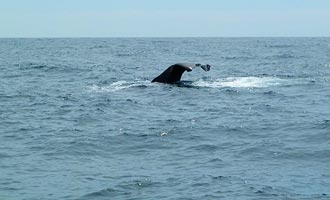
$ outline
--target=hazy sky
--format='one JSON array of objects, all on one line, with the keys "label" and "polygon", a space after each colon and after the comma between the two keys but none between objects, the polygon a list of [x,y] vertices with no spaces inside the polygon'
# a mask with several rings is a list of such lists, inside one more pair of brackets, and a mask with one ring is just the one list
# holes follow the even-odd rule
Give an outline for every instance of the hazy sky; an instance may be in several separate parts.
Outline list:
[{"label": "hazy sky", "polygon": [[136,37],[172,37],[225,36],[229,37],[242,36],[330,36],[330,0],[0,0],[0,37]]}]

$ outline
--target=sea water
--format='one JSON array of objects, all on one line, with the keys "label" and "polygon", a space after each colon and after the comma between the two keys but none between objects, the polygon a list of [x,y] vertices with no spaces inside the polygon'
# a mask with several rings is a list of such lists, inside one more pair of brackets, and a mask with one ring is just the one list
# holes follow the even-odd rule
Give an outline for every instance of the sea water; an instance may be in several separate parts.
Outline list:
[{"label": "sea water", "polygon": [[[142,199],[146,200],[161,199],[236,199],[330,199],[330,38],[59,38],[11,39],[0,39],[0,199],[8,200],[63,199],[77,200],[102,199]],[[179,62],[211,64],[209,73],[197,68],[190,72],[185,72],[180,85],[172,85],[149,82],[169,66]]]}]

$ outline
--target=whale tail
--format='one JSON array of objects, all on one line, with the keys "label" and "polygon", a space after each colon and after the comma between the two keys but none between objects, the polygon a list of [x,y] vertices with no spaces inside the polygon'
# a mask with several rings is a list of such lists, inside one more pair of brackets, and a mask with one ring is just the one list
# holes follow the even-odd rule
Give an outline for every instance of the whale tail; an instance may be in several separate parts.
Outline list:
[{"label": "whale tail", "polygon": [[211,66],[207,64],[203,65],[200,65],[201,68],[205,71],[209,71]]},{"label": "whale tail", "polygon": [[170,84],[173,83],[180,81],[181,78],[183,73],[186,71],[190,72],[191,71],[196,67],[200,67],[205,71],[209,71],[211,66],[207,64],[204,65],[200,64],[185,64],[179,63],[170,66],[163,72],[158,76],[151,81],[152,82],[157,82]]}]

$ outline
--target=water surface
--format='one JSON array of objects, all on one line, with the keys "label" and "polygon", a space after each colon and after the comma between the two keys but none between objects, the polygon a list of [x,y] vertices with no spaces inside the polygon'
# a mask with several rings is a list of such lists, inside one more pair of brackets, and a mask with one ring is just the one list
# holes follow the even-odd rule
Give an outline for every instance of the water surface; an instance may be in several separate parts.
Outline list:
[{"label": "water surface", "polygon": [[[45,39],[0,39],[0,199],[75,199],[218,199],[330,199],[330,106],[330,38],[116,38]],[[149,82],[170,65],[178,62],[198,62],[211,64],[211,71],[207,72],[197,69],[183,75],[183,87]]]}]

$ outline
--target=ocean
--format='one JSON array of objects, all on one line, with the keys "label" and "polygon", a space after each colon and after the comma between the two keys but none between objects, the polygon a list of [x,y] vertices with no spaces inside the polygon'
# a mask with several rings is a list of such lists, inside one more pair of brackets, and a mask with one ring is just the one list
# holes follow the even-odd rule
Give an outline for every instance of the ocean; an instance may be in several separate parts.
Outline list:
[{"label": "ocean", "polygon": [[[330,38],[300,38],[20,38],[0,38],[0,200],[49,200],[65,199],[69,200],[134,199],[152,200],[157,199],[171,200],[214,199],[238,200],[267,199],[330,199]],[[179,86],[150,82],[171,64],[182,63],[206,63],[212,66],[208,72],[196,68],[191,72],[185,72]]]}]

